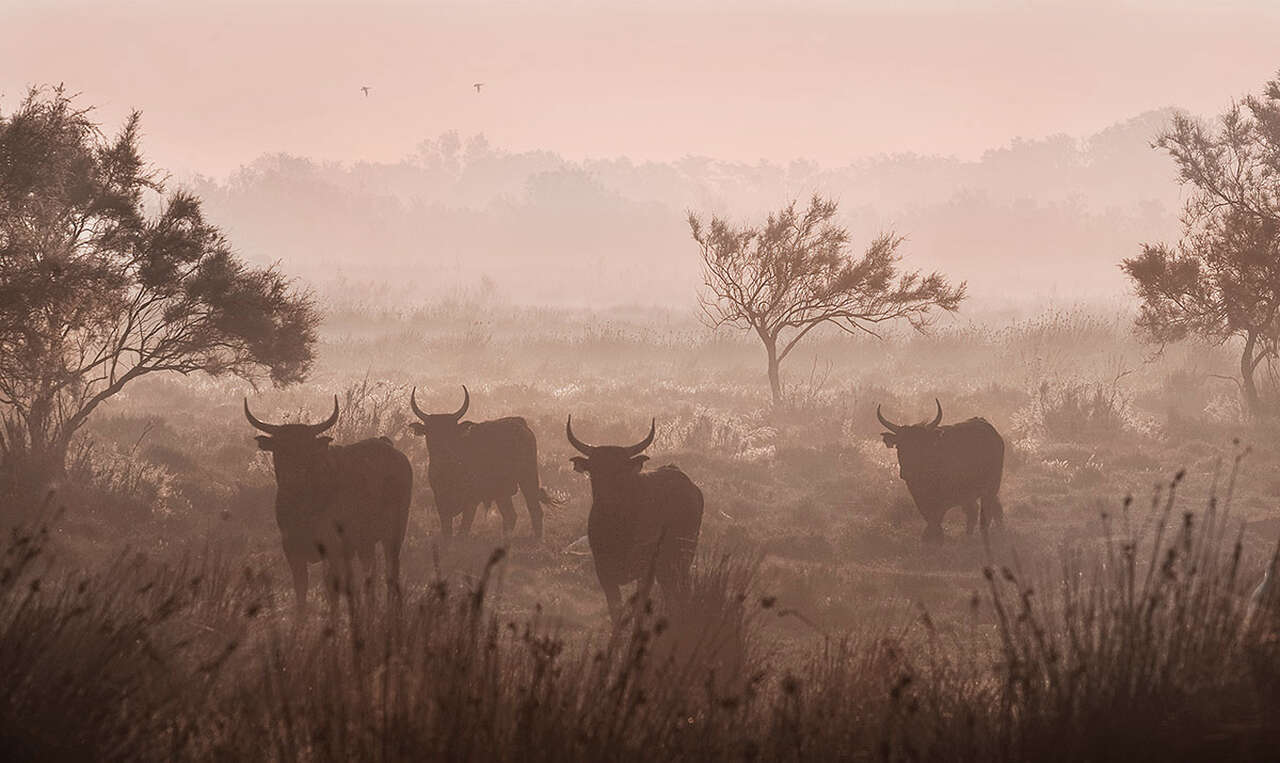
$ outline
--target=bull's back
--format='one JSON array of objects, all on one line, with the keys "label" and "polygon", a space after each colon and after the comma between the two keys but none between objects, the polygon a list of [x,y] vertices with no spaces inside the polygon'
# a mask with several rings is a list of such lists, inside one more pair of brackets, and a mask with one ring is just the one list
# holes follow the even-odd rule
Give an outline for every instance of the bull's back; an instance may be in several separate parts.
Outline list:
[{"label": "bull's back", "polygon": [[375,475],[392,478],[401,477],[411,477],[412,469],[409,459],[404,453],[397,449],[389,438],[377,437],[360,441],[349,445],[332,447],[333,456],[339,470],[365,475]]},{"label": "bull's back", "polygon": [[536,438],[523,417],[507,417],[474,424],[465,439],[465,469],[472,485],[482,498],[512,496],[522,480],[536,475],[537,461]]},{"label": "bull's back", "polygon": [[328,461],[325,473],[312,488],[305,511],[282,514],[277,507],[277,518],[287,554],[315,562],[321,560],[320,545],[327,547],[346,541],[365,545],[380,540],[393,541],[402,537],[406,526],[412,490],[412,468],[408,458],[385,438],[373,438],[344,446],[332,446],[327,454]]},{"label": "bull's back", "polygon": [[466,436],[467,450],[474,459],[508,462],[532,455],[536,458],[536,438],[523,417],[507,417],[474,424]]},{"label": "bull's back", "polygon": [[412,492],[412,467],[408,457],[384,437],[363,440],[350,445],[333,448],[332,461],[337,490],[338,511],[355,517],[372,519],[378,517],[399,521],[402,515],[406,519]]},{"label": "bull's back", "polygon": [[982,418],[974,418],[944,427],[943,448],[943,460],[953,481],[957,486],[989,491],[998,490],[1002,479],[1005,445],[1003,438],[989,422]]},{"label": "bull's back", "polygon": [[691,533],[695,538],[700,528],[704,507],[704,497],[702,492],[684,472],[674,465],[667,465],[642,475],[649,511],[665,525],[686,535]]}]

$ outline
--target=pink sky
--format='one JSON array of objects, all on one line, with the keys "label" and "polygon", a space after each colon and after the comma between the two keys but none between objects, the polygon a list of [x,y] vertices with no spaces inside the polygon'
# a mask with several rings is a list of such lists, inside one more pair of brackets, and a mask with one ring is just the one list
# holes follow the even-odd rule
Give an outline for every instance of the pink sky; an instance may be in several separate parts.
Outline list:
[{"label": "pink sky", "polygon": [[265,152],[284,151],[320,158],[392,160],[410,153],[419,141],[447,130],[486,134],[493,144],[513,150],[543,148],[571,156],[619,156],[663,160],[695,153],[738,160],[809,158],[832,164],[887,151],[973,156],[1017,137],[1089,133],[1145,110],[1174,104],[1205,115],[1218,112],[1233,98],[1256,90],[1280,68],[1280,13],[1268,2],[1213,3],[1214,10],[1199,10],[1190,2],[1070,3],[918,2],[905,11],[888,2],[729,3],[641,4],[638,12],[620,3],[386,3],[216,2],[194,3],[114,2],[110,4],[0,0],[0,108],[11,109],[29,84],[65,82],[112,127],[131,106],[143,109],[147,152],[156,163],[179,172],[223,173]]}]

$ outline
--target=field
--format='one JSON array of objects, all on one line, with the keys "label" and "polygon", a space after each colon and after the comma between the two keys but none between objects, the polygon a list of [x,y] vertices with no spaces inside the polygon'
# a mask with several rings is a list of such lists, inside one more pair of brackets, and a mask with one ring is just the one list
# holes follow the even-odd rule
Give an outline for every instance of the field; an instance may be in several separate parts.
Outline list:
[{"label": "field", "polygon": [[[817,334],[784,367],[789,404],[771,408],[760,349],[746,337],[711,333],[687,316],[641,309],[594,313],[496,306],[479,294],[398,310],[355,299],[331,300],[316,372],[308,383],[281,391],[192,376],[137,381],[94,418],[75,450],[65,486],[45,504],[26,507],[27,530],[11,535],[0,592],[0,695],[7,704],[0,742],[21,757],[352,759],[356,757],[479,759],[1107,759],[1202,755],[1266,758],[1280,739],[1274,642],[1241,637],[1248,595],[1280,539],[1280,452],[1273,429],[1245,424],[1232,381],[1232,347],[1141,345],[1124,308],[1100,306],[966,316],[921,335],[893,331],[882,340]],[[417,480],[404,561],[405,610],[393,612],[369,589],[344,598],[342,611],[297,625],[272,510],[273,474],[239,408],[248,393],[257,415],[272,421],[318,419],[336,392],[342,410],[335,441],[386,434],[412,458]],[[590,497],[585,478],[572,471],[563,422],[571,412],[578,435],[593,443],[633,442],[658,418],[651,465],[677,463],[707,495],[694,604],[679,612],[661,602],[614,630],[582,543]],[[425,409],[456,410],[464,383],[471,391],[471,420],[522,414],[537,434],[543,484],[566,503],[548,512],[546,540],[533,542],[521,501],[515,537],[503,540],[497,513],[478,517],[472,538],[443,547],[425,474],[426,450],[407,429],[411,387]],[[948,422],[982,414],[1006,437],[1005,528],[966,538],[961,511],[950,514],[943,545],[921,544],[922,521],[897,474],[895,455],[880,442],[875,405],[900,422],[926,418],[939,398]]]}]

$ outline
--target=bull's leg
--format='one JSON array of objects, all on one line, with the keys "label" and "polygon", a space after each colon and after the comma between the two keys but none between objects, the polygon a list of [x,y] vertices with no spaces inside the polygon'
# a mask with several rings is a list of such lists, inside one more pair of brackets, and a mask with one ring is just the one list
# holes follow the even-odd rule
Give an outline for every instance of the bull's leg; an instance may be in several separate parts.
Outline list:
[{"label": "bull's leg", "polygon": [[682,598],[687,596],[691,588],[693,563],[696,556],[696,535],[692,537],[676,537],[664,544],[663,555],[656,570],[659,583],[663,586],[664,595],[670,593]]},{"label": "bull's leg", "polygon": [[940,542],[944,539],[944,535],[942,521],[945,515],[945,510],[935,510],[922,513],[926,521],[926,526],[922,538],[923,542],[933,543]]},{"label": "bull's leg", "polygon": [[307,608],[308,578],[307,562],[301,555],[287,556],[291,572],[296,596],[296,610],[299,620],[304,616]]},{"label": "bull's leg", "polygon": [[374,582],[376,571],[376,549],[374,544],[369,544],[360,548],[357,553],[359,565],[359,576],[355,580],[359,587],[362,594],[367,596],[371,604],[376,598],[376,592],[374,586]]},{"label": "bull's leg", "polygon": [[541,493],[536,477],[531,480],[527,479],[520,484],[520,489],[530,517],[533,536],[538,539],[543,538],[543,509],[540,501]]},{"label": "bull's leg", "polygon": [[331,616],[336,616],[339,609],[340,598],[344,583],[342,576],[342,561],[340,557],[336,556],[326,562],[325,569],[324,588]]},{"label": "bull's leg", "polygon": [[997,496],[993,494],[982,498],[981,503],[982,508],[981,513],[981,526],[984,532],[988,529],[989,525],[994,522],[998,528],[1003,526],[1003,508]]},{"label": "bull's leg", "polygon": [[504,536],[508,535],[514,530],[517,519],[512,500],[510,496],[498,498],[496,501],[498,509],[502,517],[503,525],[503,532]]},{"label": "bull's leg", "polygon": [[662,561],[656,572],[657,580],[662,589],[663,595],[669,608],[684,607],[689,599],[691,585],[691,565],[684,552],[678,551]]},{"label": "bull's leg", "polygon": [[441,531],[441,535],[446,543],[453,536],[453,515],[449,513],[443,508],[437,508],[438,514],[440,519]]},{"label": "bull's leg", "polygon": [[356,551],[348,542],[338,541],[336,549],[330,557],[328,568],[327,590],[329,594],[329,601],[334,615],[337,614],[343,595],[349,599],[356,595],[358,584],[356,579],[354,566]]},{"label": "bull's leg", "polygon": [[979,516],[979,507],[976,499],[964,505],[963,509],[966,517],[966,535],[972,535]]},{"label": "bull's leg", "polygon": [[606,599],[607,605],[611,619],[615,625],[620,623],[622,614],[621,605],[620,587],[617,582],[600,572],[597,566],[597,576]]},{"label": "bull's leg", "polygon": [[400,586],[400,555],[402,539],[398,538],[383,542],[383,550],[385,559],[388,606],[395,606],[399,604],[401,591]]},{"label": "bull's leg", "polygon": [[632,599],[634,617],[638,620],[644,615],[653,611],[654,585],[657,579],[658,566],[662,560],[656,560],[638,577],[635,593]]},{"label": "bull's leg", "polygon": [[460,530],[460,535],[465,536],[469,536],[477,511],[477,503],[472,502],[463,508],[462,513],[462,518]]}]

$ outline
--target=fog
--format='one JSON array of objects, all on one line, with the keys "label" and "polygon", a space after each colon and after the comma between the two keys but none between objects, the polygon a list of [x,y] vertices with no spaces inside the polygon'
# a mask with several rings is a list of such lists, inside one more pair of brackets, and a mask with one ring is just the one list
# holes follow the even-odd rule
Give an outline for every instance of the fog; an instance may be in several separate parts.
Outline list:
[{"label": "fog", "polygon": [[[1269,2],[1183,3],[748,3],[728,15],[713,4],[459,3],[113,3],[110,7],[57,1],[3,5],[0,103],[14,104],[29,85],[63,82],[91,100],[103,125],[117,123],[130,108],[142,109],[148,157],[178,184],[196,187],[245,257],[280,264],[322,287],[333,279],[395,280],[409,298],[469,289],[484,278],[514,302],[587,305],[688,303],[690,278],[698,275],[681,218],[691,209],[745,217],[818,191],[836,197],[855,236],[865,240],[888,228],[908,236],[911,260],[969,281],[976,296],[1017,301],[1119,297],[1126,288],[1113,264],[1138,242],[1175,235],[1180,204],[1168,159],[1146,148],[1173,108],[1205,116],[1271,74],[1270,42],[1280,33],[1280,16]],[[1071,265],[1082,258],[1099,264],[1087,270]]]},{"label": "fog", "polygon": [[402,302],[472,290],[485,282],[514,304],[605,307],[623,304],[689,306],[700,278],[700,265],[684,219],[686,211],[713,212],[745,221],[759,217],[784,202],[822,192],[839,200],[843,220],[863,247],[881,231],[892,230],[908,236],[903,250],[915,267],[941,270],[969,283],[982,308],[1020,308],[1051,298],[1062,302],[1119,300],[1128,290],[1117,264],[1138,242],[1176,239],[1180,202],[1168,160],[1148,145],[1171,114],[1162,110],[1138,116],[1093,135],[1014,142],[971,161],[939,156],[882,156],[829,167],[810,161],[743,163],[692,156],[670,162],[635,162],[625,158],[571,160],[547,151],[513,152],[491,144],[485,136],[448,133],[426,141],[396,163],[322,163],[285,153],[258,159],[224,179],[202,177],[190,182],[247,257],[275,261],[326,289],[334,282],[396,282],[388,297]]},{"label": "fog", "polygon": [[138,760],[1269,760],[1279,734],[1280,538],[1280,7],[1269,0],[809,0],[544,2],[0,0],[0,758]]}]

